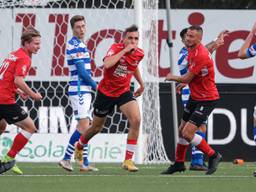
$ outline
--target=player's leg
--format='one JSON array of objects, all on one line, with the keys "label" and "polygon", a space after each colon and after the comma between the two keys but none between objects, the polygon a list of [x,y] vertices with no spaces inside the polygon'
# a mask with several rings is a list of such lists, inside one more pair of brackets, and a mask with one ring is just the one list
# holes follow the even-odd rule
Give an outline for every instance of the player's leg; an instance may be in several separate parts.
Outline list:
[{"label": "player's leg", "polygon": [[[184,118],[184,113],[183,115],[183,119],[182,118],[181,122],[179,126],[179,137],[177,145],[176,144],[175,160],[174,164],[171,164],[167,169],[160,173],[163,174],[172,174],[176,172],[182,172],[186,170],[185,163],[186,152],[189,146],[189,144],[183,137],[182,139],[182,134],[181,134],[183,130],[186,123],[187,122],[183,120],[187,118]],[[189,115],[188,113],[187,115]]]},{"label": "player's leg", "polygon": [[130,127],[128,132],[126,148],[125,159],[122,166],[123,166],[123,168],[128,170],[129,171],[138,171],[138,169],[134,164],[132,161],[132,159],[137,147],[137,140],[139,135],[139,131],[141,119],[140,113],[139,106],[136,100],[132,99],[132,94],[131,96],[131,100],[124,104],[123,104],[119,107],[121,111],[127,118],[129,122]]},{"label": "player's leg", "polygon": [[[15,161],[15,160],[7,162],[2,162],[3,160],[4,159],[0,160],[0,174],[5,172],[14,167]],[[0,136],[3,132],[4,134],[5,129],[7,125],[6,121],[0,117],[1,121],[0,119]]]},{"label": "player's leg", "polygon": [[[69,171],[73,171],[73,168],[71,164],[71,158],[74,152],[75,148],[75,144],[79,139],[81,135],[89,126],[91,115],[89,114],[91,101],[92,97],[90,93],[88,94],[69,96],[69,99],[76,119],[78,123],[76,129],[72,134],[69,140],[69,142],[66,149],[64,157],[59,163],[60,166],[65,169]],[[79,165],[83,167],[83,153],[81,150],[81,153],[75,153],[78,155],[75,158]],[[87,155],[88,157],[88,146],[84,146],[85,161],[88,162]]]},{"label": "player's leg", "polygon": [[[6,162],[7,163],[11,161],[15,160],[16,155],[21,151],[28,141],[32,135],[36,130],[36,128],[33,121],[27,114],[19,105],[15,104],[11,105],[9,105],[5,106],[5,111],[4,118],[7,122],[9,124],[14,124],[21,128],[22,129],[20,133],[18,133],[14,139],[13,143],[10,150],[8,151],[7,155],[3,157],[2,162]],[[22,171],[16,166],[14,167],[17,169],[17,174],[22,174]]]},{"label": "player's leg", "polygon": [[198,104],[195,110],[191,116],[189,122],[187,122],[182,132],[182,136],[190,143],[194,146],[195,146],[205,154],[209,157],[209,161],[208,168],[206,174],[210,174],[214,173],[217,169],[218,165],[222,158],[222,156],[217,152],[210,147],[204,138],[197,134],[195,134],[198,129],[202,124],[205,120],[206,121],[211,112],[215,106],[217,102],[215,101],[211,101],[207,102],[202,102]]},{"label": "player's leg", "polygon": [[[7,123],[3,118],[0,122],[0,135],[5,132],[7,125]],[[19,167],[18,167],[16,163],[12,168],[12,171],[16,174],[23,174],[23,173]]]},{"label": "player's leg", "polygon": [[102,129],[106,119],[106,117],[108,114],[108,113],[112,111],[114,106],[113,98],[108,97],[98,91],[96,95],[96,98],[94,104],[93,119],[91,124],[88,129],[86,129],[84,133],[81,136],[79,140],[79,141],[75,147],[77,152],[83,150],[84,145],[88,144],[89,140],[98,133],[101,132]]},{"label": "player's leg", "polygon": [[[201,171],[207,171],[207,167],[204,162],[204,156],[203,152],[198,149],[197,147],[193,146],[192,147],[191,161],[190,170]],[[206,123],[208,122],[203,122],[203,123],[199,128],[199,130],[195,133],[206,139]]]},{"label": "player's leg", "polygon": [[6,129],[7,125],[7,121],[6,123],[5,119],[1,119],[0,122],[0,135],[4,133]]}]

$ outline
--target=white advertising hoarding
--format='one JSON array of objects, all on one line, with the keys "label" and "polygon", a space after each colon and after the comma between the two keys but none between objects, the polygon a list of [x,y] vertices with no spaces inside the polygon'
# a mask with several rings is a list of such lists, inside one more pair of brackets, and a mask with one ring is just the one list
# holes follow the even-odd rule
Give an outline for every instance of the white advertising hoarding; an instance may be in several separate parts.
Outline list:
[{"label": "white advertising hoarding", "polygon": [[[22,27],[32,23],[42,34],[42,47],[39,53],[33,57],[33,70],[27,80],[48,81],[60,80],[68,81],[68,73],[65,58],[65,40],[71,38],[71,29],[69,25],[69,19],[76,14],[81,14],[85,16],[87,25],[87,36],[88,48],[91,53],[94,76],[98,81],[102,75],[102,59],[110,45],[115,41],[120,41],[120,32],[126,27],[132,24],[134,19],[133,10],[120,10],[86,9],[86,11],[74,9],[5,9],[0,11],[0,17],[5,19],[0,19],[0,55],[1,61],[10,51],[19,47],[20,37],[22,31]],[[220,48],[213,55],[216,65],[216,79],[217,83],[256,83],[256,77],[255,60],[253,59],[244,61],[237,58],[237,53],[253,24],[255,12],[246,10],[171,10],[173,37],[173,50],[174,62],[177,63],[178,53],[183,46],[180,40],[179,33],[183,28],[187,27],[191,24],[201,24],[204,30],[204,34],[203,43],[207,43],[213,40],[222,30],[226,29],[230,31],[230,35],[225,40],[225,45]],[[159,46],[159,73],[162,78],[159,79],[161,82],[168,71],[170,65],[168,47],[166,43],[167,32],[166,15],[165,10],[159,10],[158,30],[159,34],[158,42]],[[149,77],[146,70],[143,71],[144,79]],[[175,73],[178,74],[178,69],[176,64]],[[150,19],[149,14],[142,16]],[[146,65],[145,58],[141,65]],[[148,54],[146,51],[145,55],[147,58]],[[142,48],[149,50],[145,47]]]}]

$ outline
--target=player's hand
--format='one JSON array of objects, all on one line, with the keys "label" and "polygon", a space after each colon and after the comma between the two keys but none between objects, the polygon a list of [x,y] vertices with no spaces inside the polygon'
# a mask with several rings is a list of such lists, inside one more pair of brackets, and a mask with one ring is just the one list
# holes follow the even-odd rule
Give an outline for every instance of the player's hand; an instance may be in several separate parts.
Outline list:
[{"label": "player's hand", "polygon": [[224,38],[228,36],[229,35],[229,31],[227,30],[225,30],[221,32],[218,36],[217,40],[215,41],[217,48],[223,45],[224,43]]},{"label": "player's hand", "polygon": [[25,93],[19,93],[19,95],[23,100],[27,100],[29,97],[30,96]]},{"label": "player's hand", "polygon": [[181,94],[181,90],[186,86],[188,85],[184,83],[179,83],[176,87],[176,92],[179,94]]},{"label": "player's hand", "polygon": [[172,81],[174,76],[171,72],[169,73],[168,73],[165,79],[165,81]]},{"label": "player's hand", "polygon": [[132,52],[132,51],[137,49],[137,45],[133,44],[128,44],[124,49],[125,53]]},{"label": "player's hand", "polygon": [[32,97],[33,99],[38,101],[42,99],[42,98],[41,94],[37,92],[38,93],[34,93]]},{"label": "player's hand", "polygon": [[145,85],[141,86],[134,92],[134,97],[138,97],[141,96],[145,88],[144,86]]}]

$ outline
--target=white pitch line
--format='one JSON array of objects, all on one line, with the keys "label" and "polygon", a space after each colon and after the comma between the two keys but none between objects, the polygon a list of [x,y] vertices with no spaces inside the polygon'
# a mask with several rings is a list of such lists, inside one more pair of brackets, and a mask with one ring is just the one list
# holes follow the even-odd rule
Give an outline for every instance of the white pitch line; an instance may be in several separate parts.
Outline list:
[{"label": "white pitch line", "polygon": [[247,176],[229,175],[208,175],[210,176],[204,175],[85,175],[87,174],[81,175],[83,174],[77,175],[63,175],[59,174],[49,175],[45,175],[41,174],[43,175],[0,175],[0,179],[2,177],[117,177],[124,177],[128,176],[133,177],[149,177],[172,178],[255,178],[252,176]]}]

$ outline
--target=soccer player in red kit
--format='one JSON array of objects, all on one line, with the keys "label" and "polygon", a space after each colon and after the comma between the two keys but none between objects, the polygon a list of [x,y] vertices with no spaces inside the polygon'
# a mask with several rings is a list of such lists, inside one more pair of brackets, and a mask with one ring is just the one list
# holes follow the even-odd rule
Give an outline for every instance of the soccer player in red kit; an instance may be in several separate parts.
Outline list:
[{"label": "soccer player in red kit", "polygon": [[[91,138],[102,130],[106,117],[113,109],[116,104],[121,111],[128,119],[130,126],[128,134],[125,159],[122,165],[123,168],[129,171],[138,171],[138,168],[134,164],[132,160],[133,155],[136,149],[141,118],[138,104],[135,98],[141,95],[144,90],[144,86],[138,66],[139,62],[143,59],[144,53],[142,49],[138,48],[139,35],[137,26],[133,25],[125,30],[124,35],[123,43],[117,43],[112,45],[104,59],[104,76],[98,86],[97,95],[94,104],[94,114],[92,124],[80,138],[80,139],[76,146],[76,151],[83,149],[83,145],[87,143]],[[133,75],[138,82],[140,86],[133,95],[130,90],[130,82]]]},{"label": "soccer player in red kit", "polygon": [[28,72],[30,68],[31,64],[31,60],[32,54],[36,54],[40,48],[41,41],[41,37],[39,32],[33,28],[29,28],[28,30],[22,33],[21,40],[21,46],[17,51],[11,52],[7,58],[3,62],[0,68],[0,117],[1,127],[5,127],[6,122],[9,124],[14,124],[21,128],[21,132],[17,134],[10,149],[0,162],[0,174],[7,171],[12,168],[15,164],[15,156],[21,151],[28,141],[32,135],[36,130],[36,128],[33,121],[23,109],[17,104],[15,98],[17,93],[24,99],[30,97],[35,100],[41,100],[42,96],[38,93],[31,90],[25,82],[24,79]]},{"label": "soccer player in red kit", "polygon": [[208,117],[216,105],[219,98],[218,91],[216,87],[214,73],[214,63],[209,52],[206,47],[201,44],[203,33],[201,26],[190,26],[188,29],[185,41],[187,41],[188,49],[188,72],[182,76],[176,76],[170,73],[166,76],[166,80],[179,82],[182,83],[188,83],[191,93],[189,100],[185,108],[179,129],[179,140],[176,148],[175,163],[169,167],[166,171],[162,172],[162,174],[171,174],[178,172],[185,171],[185,167],[184,162],[187,149],[190,143],[195,146],[209,157],[208,168],[206,174],[213,174],[217,169],[219,163],[222,157],[219,153],[212,149],[202,137],[195,133],[202,124]]}]

